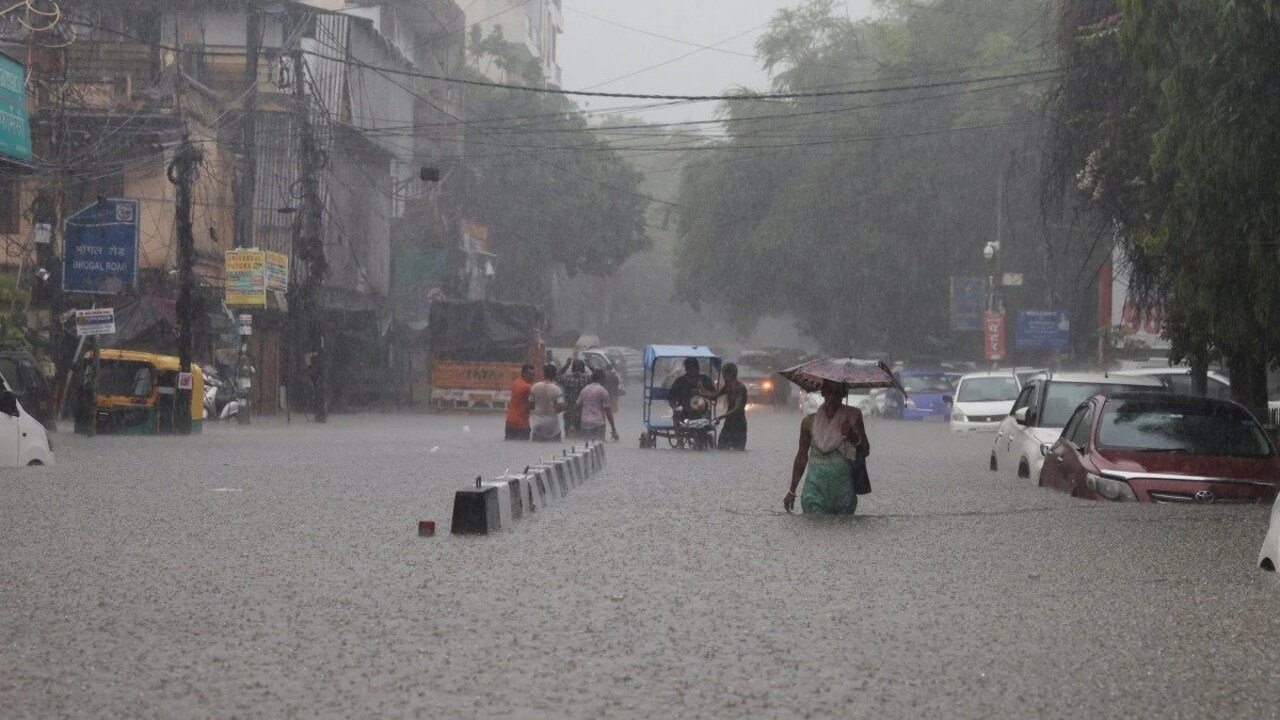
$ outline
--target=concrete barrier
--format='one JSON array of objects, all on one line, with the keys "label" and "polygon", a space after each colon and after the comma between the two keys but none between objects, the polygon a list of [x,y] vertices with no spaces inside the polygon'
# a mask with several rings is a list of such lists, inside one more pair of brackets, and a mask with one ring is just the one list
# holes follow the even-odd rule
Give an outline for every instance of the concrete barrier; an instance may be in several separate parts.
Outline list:
[{"label": "concrete barrier", "polygon": [[563,450],[560,457],[526,467],[523,472],[506,472],[487,481],[477,476],[474,486],[457,491],[455,495],[451,532],[455,534],[488,534],[504,527],[514,527],[515,521],[565,499],[573,488],[580,486],[603,469],[606,463],[604,443],[596,442]]}]

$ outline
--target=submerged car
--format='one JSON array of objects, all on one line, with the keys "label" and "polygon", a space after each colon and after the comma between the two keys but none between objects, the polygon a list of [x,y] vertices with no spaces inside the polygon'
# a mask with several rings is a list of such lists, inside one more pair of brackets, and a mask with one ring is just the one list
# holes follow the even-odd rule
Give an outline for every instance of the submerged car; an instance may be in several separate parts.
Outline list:
[{"label": "submerged car", "polygon": [[994,371],[969,373],[961,376],[957,382],[950,420],[950,428],[955,431],[996,431],[1005,417],[1009,414],[1021,388],[1021,384],[1012,371]]},{"label": "submerged car", "polygon": [[1010,413],[1000,423],[990,455],[989,466],[992,471],[1014,472],[1020,478],[1038,478],[1043,460],[1042,447],[1055,441],[1079,404],[1094,395],[1139,392],[1168,392],[1166,386],[1155,378],[1117,376],[1100,373],[1042,373],[1035,375],[1022,387]]},{"label": "submerged car", "polygon": [[893,388],[887,393],[883,414],[890,419],[945,422],[950,419],[953,388],[942,369],[905,369],[894,373],[907,395]]},{"label": "submerged car", "polygon": [[1272,504],[1280,487],[1280,458],[1263,428],[1247,410],[1232,402],[1209,398],[1144,393],[1092,397],[1075,410],[1057,441],[1047,448],[1039,484],[1082,498],[1098,500],[1204,504]]},{"label": "submerged car", "polygon": [[746,388],[749,403],[765,405],[777,405],[784,381],[769,368],[741,358],[737,364],[738,370],[738,378]]}]

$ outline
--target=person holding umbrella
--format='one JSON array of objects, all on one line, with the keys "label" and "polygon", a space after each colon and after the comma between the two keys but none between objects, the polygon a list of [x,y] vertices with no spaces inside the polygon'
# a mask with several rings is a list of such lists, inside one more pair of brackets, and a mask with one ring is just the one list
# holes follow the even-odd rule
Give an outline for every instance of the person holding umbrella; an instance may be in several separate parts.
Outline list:
[{"label": "person holding umbrella", "polygon": [[869,483],[863,488],[855,488],[855,472],[865,481],[865,458],[871,450],[860,409],[843,404],[851,387],[897,387],[897,381],[884,363],[839,359],[814,361],[783,371],[782,375],[807,391],[821,390],[824,402],[817,412],[802,419],[798,449],[794,460],[789,490],[782,502],[789,513],[793,510],[800,481],[806,479],[800,505],[805,514],[853,514],[856,510],[858,492],[869,492]]}]

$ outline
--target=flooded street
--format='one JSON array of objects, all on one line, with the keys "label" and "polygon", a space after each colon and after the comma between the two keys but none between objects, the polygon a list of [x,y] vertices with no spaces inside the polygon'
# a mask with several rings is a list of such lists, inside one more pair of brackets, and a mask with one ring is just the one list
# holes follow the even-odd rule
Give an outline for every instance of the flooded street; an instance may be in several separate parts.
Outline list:
[{"label": "flooded street", "polygon": [[[472,478],[526,465],[551,447],[500,442],[501,416],[343,416],[326,425],[255,423],[252,432],[216,424],[192,439],[56,437],[59,465],[21,473],[6,469],[0,484],[1,701],[8,716],[296,716],[571,717],[660,716],[677,707],[686,716],[1217,716],[1274,717],[1280,607],[1275,578],[1252,567],[1268,520],[1266,507],[1103,506],[986,471],[990,435],[955,436],[943,425],[870,421],[872,493],[852,519],[816,519],[781,512],[800,417],[797,413],[752,412],[747,454],[638,450],[638,406],[632,398],[619,416],[623,443],[609,446],[609,466],[565,501],[489,537],[454,537],[447,530],[453,492]],[[440,535],[418,538],[419,519],[436,519]]]}]

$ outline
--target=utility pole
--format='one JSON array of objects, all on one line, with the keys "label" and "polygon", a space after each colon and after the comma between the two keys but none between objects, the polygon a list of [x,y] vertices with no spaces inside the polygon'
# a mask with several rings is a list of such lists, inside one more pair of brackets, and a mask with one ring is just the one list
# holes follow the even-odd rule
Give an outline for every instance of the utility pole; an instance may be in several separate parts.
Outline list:
[{"label": "utility pole", "polygon": [[[190,376],[192,361],[192,334],[195,318],[193,292],[195,281],[194,265],[195,253],[191,206],[191,189],[203,157],[202,151],[190,141],[190,137],[185,135],[168,169],[168,178],[176,187],[177,265],[179,280],[179,292],[176,308],[179,324],[179,372],[184,376]],[[179,381],[175,395],[174,426],[180,434],[190,434],[192,386]]]},{"label": "utility pole", "polygon": [[[261,36],[261,15],[256,0],[246,0],[246,36],[244,81],[245,87],[241,121],[241,153],[240,176],[236,201],[236,226],[235,247],[250,248],[254,246],[257,157],[256,124],[257,87]],[[252,376],[247,367],[251,362],[248,336],[242,334],[237,314],[236,335],[238,350],[235,377],[226,379],[234,383],[238,407],[237,418],[238,424],[249,425],[251,417],[248,388]]]},{"label": "utility pole", "polygon": [[303,266],[295,303],[290,304],[289,313],[298,313],[300,335],[305,338],[304,351],[310,358],[307,369],[313,381],[313,400],[316,423],[327,422],[328,362],[323,318],[320,306],[322,285],[328,269],[321,227],[322,208],[319,197],[317,153],[311,118],[311,109],[306,88],[306,70],[300,38],[292,53],[299,143],[300,182],[303,208],[299,214],[294,256]]}]

